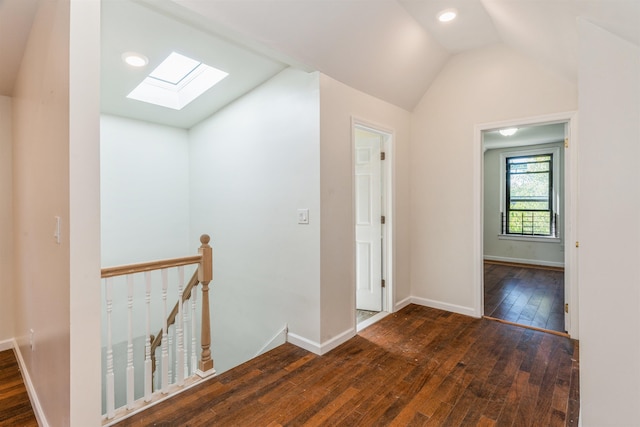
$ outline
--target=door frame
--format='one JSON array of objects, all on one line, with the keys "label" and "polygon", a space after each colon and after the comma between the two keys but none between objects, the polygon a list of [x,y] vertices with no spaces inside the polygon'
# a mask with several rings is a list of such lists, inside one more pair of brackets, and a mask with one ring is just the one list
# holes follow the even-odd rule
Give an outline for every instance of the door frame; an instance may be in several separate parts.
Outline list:
[{"label": "door frame", "polygon": [[565,302],[569,304],[569,313],[565,317],[565,328],[571,337],[578,339],[579,335],[578,314],[578,275],[576,246],[578,241],[577,236],[577,204],[578,182],[577,166],[578,150],[577,126],[578,116],[576,111],[558,113],[474,125],[473,158],[474,196],[473,205],[474,289],[474,315],[481,318],[484,314],[484,258],[483,254],[484,228],[483,208],[484,198],[483,190],[484,176],[484,156],[482,136],[483,132],[502,128],[557,123],[567,123],[566,129],[568,144],[564,151],[564,174],[565,178],[564,189],[564,246],[565,280]]},{"label": "door frame", "polygon": [[371,318],[375,321],[393,312],[395,304],[394,279],[395,252],[394,247],[394,217],[395,211],[394,176],[395,172],[394,163],[395,156],[394,149],[395,131],[384,126],[359,118],[351,116],[351,157],[352,179],[352,209],[353,275],[352,285],[353,305],[353,317],[355,323],[356,315],[356,271],[355,204],[356,189],[355,184],[355,131],[357,127],[383,136],[382,150],[385,154],[385,160],[381,163],[382,186],[381,190],[382,196],[382,213],[385,217],[385,223],[382,229],[383,240],[382,245],[382,277],[385,281],[382,298],[382,313]]}]

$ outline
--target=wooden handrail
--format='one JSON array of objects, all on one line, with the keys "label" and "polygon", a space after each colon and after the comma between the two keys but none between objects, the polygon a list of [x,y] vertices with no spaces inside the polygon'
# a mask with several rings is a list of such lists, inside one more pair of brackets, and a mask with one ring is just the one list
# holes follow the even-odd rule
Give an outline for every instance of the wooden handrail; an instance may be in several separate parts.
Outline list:
[{"label": "wooden handrail", "polygon": [[119,276],[169,268],[195,264],[199,264],[202,260],[202,254],[185,257],[161,260],[135,264],[111,267],[101,269],[101,277],[104,278]]},{"label": "wooden handrail", "polygon": [[[192,298],[194,290],[198,284],[202,283],[201,352],[197,370],[194,366],[197,361],[192,353],[192,368],[201,377],[215,374],[210,346],[209,284],[213,278],[213,270],[212,249],[209,245],[210,237],[204,233],[200,238],[201,245],[198,249],[198,255],[111,267],[101,269],[101,277],[105,279],[106,286],[108,338],[107,349],[107,418],[113,418],[115,414],[114,402],[113,365],[111,338],[111,317],[113,300],[111,296],[112,282],[111,278],[118,276],[127,276],[127,302],[129,323],[128,328],[129,337],[127,347],[127,409],[133,408],[134,392],[134,378],[132,330],[133,291],[134,283],[132,274],[145,273],[146,287],[146,335],[148,340],[145,344],[145,402],[150,401],[153,390],[153,375],[156,365],[155,351],[161,345],[165,331],[179,319],[177,333],[178,341],[177,345],[179,357],[176,362],[176,384],[180,386],[184,385],[184,376],[186,365],[183,335],[183,329],[182,304]],[[198,267],[182,292],[182,282],[178,289],[181,296],[171,312],[164,321],[166,323],[156,336],[150,334],[150,314],[151,271],[163,270],[162,275],[164,314],[166,316],[167,269],[194,264]],[[167,393],[169,381],[167,375],[168,357],[166,348],[163,343],[162,360],[164,365],[161,379],[163,393]],[[195,353],[195,331],[192,327],[192,352]],[[180,281],[184,280],[184,269],[179,269]],[[192,321],[195,321],[195,304],[192,304]]]}]

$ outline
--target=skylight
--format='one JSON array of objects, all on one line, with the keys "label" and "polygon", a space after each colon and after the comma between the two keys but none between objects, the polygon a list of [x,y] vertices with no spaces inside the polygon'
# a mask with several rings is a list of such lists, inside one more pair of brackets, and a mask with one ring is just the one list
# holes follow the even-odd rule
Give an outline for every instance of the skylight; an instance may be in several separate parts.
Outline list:
[{"label": "skylight", "polygon": [[227,76],[227,73],[198,61],[172,51],[169,56],[140,83],[126,98],[133,99],[173,109],[180,110]]}]

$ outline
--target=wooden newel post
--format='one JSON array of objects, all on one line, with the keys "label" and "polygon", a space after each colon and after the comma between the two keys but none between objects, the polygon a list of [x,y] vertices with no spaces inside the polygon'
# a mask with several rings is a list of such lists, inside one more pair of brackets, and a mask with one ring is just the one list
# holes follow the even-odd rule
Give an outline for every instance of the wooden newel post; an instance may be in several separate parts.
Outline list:
[{"label": "wooden newel post", "polygon": [[209,295],[209,284],[213,278],[213,270],[212,249],[209,243],[210,237],[205,234],[200,237],[201,245],[199,249],[199,253],[202,257],[198,271],[198,277],[199,281],[202,285],[202,296],[201,343],[202,351],[197,374],[202,377],[206,377],[215,373],[214,366],[214,362],[211,356],[211,352],[210,347],[211,343],[210,320]]}]

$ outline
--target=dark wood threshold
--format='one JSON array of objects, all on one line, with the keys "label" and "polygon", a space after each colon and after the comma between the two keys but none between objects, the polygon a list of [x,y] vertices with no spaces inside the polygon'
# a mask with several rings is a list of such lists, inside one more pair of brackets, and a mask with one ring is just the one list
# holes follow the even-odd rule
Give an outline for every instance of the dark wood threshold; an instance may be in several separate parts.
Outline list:
[{"label": "dark wood threshold", "polygon": [[565,270],[564,267],[545,266],[541,265],[523,263],[519,263],[502,261],[488,260],[484,260],[484,263],[489,264],[509,266],[515,267],[539,269],[544,270],[559,271],[563,272]]},{"label": "dark wood threshold", "polygon": [[548,329],[540,328],[533,326],[522,324],[501,319],[488,316],[483,316],[483,318],[489,320],[498,322],[514,326],[520,327],[537,331],[541,332],[548,333],[563,337],[570,338],[570,335],[567,333]]}]

